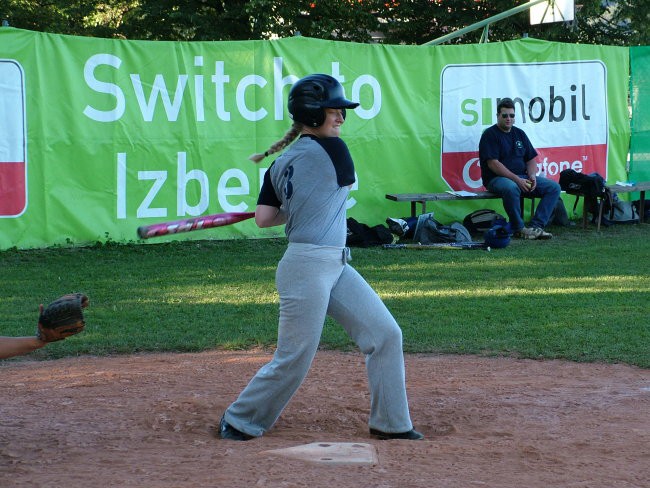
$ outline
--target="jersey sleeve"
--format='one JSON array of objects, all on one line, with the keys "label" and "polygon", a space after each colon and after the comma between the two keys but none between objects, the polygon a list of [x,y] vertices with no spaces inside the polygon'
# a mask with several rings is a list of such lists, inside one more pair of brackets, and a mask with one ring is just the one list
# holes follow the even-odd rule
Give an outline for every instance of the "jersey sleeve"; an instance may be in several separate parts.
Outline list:
[{"label": "jersey sleeve", "polygon": [[337,137],[315,139],[327,153],[332,161],[336,173],[338,186],[342,187],[350,185],[355,182],[355,175],[354,164],[348,148],[344,141]]},{"label": "jersey sleeve", "polygon": [[273,163],[267,170],[264,175],[263,180],[262,186],[258,197],[257,204],[260,205],[265,205],[280,208],[282,204],[278,198],[270,178],[270,173]]}]

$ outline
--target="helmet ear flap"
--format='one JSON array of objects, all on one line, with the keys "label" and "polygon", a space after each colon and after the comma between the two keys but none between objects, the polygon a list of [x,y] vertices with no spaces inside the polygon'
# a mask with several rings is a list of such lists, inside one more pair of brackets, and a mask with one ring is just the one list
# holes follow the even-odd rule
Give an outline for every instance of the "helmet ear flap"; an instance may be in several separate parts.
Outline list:
[{"label": "helmet ear flap", "polygon": [[324,122],[326,117],[325,116],[325,111],[322,107],[317,109],[311,109],[309,112],[310,124],[308,124],[312,127],[317,127],[321,126]]},{"label": "helmet ear flap", "polygon": [[288,106],[289,112],[293,120],[300,122],[310,127],[318,127],[324,123],[325,119],[325,112],[324,108],[321,108],[317,102],[314,102],[314,99],[308,96],[295,96],[290,98]]}]

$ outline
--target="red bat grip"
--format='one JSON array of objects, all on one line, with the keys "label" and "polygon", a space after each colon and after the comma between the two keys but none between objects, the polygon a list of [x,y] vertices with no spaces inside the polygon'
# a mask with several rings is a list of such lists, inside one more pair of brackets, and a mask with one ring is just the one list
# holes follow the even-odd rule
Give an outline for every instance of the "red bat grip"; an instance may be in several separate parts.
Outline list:
[{"label": "red bat grip", "polygon": [[251,218],[255,216],[255,212],[231,212],[229,213],[214,214],[198,217],[143,226],[138,227],[137,232],[138,236],[142,239],[147,239],[153,237],[192,231],[229,225]]}]

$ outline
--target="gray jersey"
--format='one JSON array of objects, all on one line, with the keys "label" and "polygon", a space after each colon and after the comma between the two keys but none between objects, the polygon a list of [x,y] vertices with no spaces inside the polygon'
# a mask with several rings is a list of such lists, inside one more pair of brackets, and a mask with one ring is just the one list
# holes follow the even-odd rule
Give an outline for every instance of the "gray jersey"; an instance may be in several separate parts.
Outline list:
[{"label": "gray jersey", "polygon": [[350,185],[354,182],[354,166],[346,145],[340,138],[325,138],[321,139],[309,136],[303,136],[272,164],[265,176],[258,203],[282,208],[288,215],[285,230],[289,242],[341,247],[345,246],[347,234],[346,205]]}]

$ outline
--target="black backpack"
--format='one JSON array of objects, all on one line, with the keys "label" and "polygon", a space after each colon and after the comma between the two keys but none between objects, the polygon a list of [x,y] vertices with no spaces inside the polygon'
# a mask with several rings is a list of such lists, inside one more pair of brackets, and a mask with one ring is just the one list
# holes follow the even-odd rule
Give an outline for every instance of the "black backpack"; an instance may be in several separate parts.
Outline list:
[{"label": "black backpack", "polygon": [[471,212],[470,214],[466,215],[463,221],[463,226],[473,235],[483,235],[488,230],[493,227],[497,219],[505,220],[505,217],[504,217],[495,211],[490,209],[481,209]]},{"label": "black backpack", "polygon": [[572,169],[566,169],[560,172],[559,184],[562,190],[569,194],[591,196],[600,196],[604,193],[606,185],[603,177],[597,173],[585,174],[576,171]]},{"label": "black backpack", "polygon": [[574,214],[576,209],[580,196],[584,196],[584,204],[588,212],[596,216],[599,212],[599,198],[603,200],[604,211],[608,211],[611,209],[612,197],[610,190],[606,187],[605,179],[598,173],[583,174],[572,169],[567,169],[560,172],[559,185],[568,194],[576,195],[576,199],[573,208]]}]

